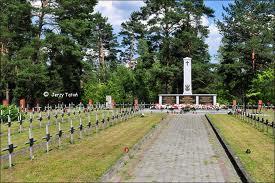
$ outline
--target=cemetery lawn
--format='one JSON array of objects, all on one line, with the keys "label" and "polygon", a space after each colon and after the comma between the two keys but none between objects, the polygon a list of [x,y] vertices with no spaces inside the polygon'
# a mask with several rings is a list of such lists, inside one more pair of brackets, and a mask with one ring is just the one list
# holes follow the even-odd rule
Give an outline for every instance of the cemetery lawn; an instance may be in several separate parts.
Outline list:
[{"label": "cemetery lawn", "polygon": [[[212,115],[208,115],[211,120],[213,124],[219,131],[221,135],[234,152],[239,158],[247,172],[248,172],[254,181],[259,182],[274,182],[274,139],[269,135],[267,135],[254,128],[254,127],[234,117],[229,115],[219,114]],[[245,152],[248,149],[252,150],[251,151],[250,155]]]},{"label": "cemetery lawn", "polygon": [[166,114],[159,114],[146,114],[144,118],[138,117],[130,119],[126,122],[121,122],[97,133],[86,137],[80,141],[78,141],[74,144],[70,144],[66,146],[61,150],[55,149],[47,154],[45,153],[38,155],[32,161],[24,159],[19,160],[15,162],[15,166],[11,169],[1,167],[1,182],[26,182],[30,181],[32,182],[36,181],[43,182],[88,182],[97,181],[123,154],[124,147],[129,147],[129,150],[135,144],[147,133],[159,123]]}]

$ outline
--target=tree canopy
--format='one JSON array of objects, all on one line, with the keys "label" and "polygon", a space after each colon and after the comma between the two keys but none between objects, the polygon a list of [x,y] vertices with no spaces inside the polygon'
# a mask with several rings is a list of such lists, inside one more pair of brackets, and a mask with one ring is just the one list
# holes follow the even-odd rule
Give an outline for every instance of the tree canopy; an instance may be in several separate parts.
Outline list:
[{"label": "tree canopy", "polygon": [[[122,23],[120,33],[115,33],[112,26],[102,14],[95,11],[97,0],[8,0],[10,1],[0,0],[0,44],[1,48],[0,63],[0,100],[7,99],[12,103],[18,104],[19,99],[25,98],[30,105],[63,102],[87,102],[90,98],[95,102],[105,102],[105,95],[111,95],[116,102],[132,102],[135,97],[145,102],[157,102],[158,94],[163,93],[182,93],[183,73],[183,57],[192,57],[192,73],[193,93],[218,93],[218,102],[227,103],[236,98],[241,102],[254,102],[259,99],[274,102],[274,91],[272,87],[274,83],[274,31],[275,23],[274,10],[275,6],[273,1],[239,0],[230,3],[228,7],[224,7],[223,19],[217,21],[217,25],[223,38],[219,51],[218,64],[211,63],[206,42],[209,32],[208,27],[201,21],[206,18],[214,18],[214,11],[205,5],[204,0],[146,0],[143,7],[132,13],[128,20]],[[52,93],[79,93],[77,98],[65,98],[43,97],[45,91]]]},{"label": "tree canopy", "polygon": [[[259,75],[265,74],[265,72],[272,73],[270,68],[274,70],[274,34],[275,20],[274,11],[275,5],[274,1],[260,1],[254,0],[248,1],[242,0],[237,0],[233,3],[231,3],[228,7],[224,8],[225,12],[223,15],[223,20],[218,22],[219,29],[223,37],[222,41],[222,45],[219,50],[221,58],[218,73],[223,83],[223,97],[230,99],[236,98],[243,102],[252,96],[250,92],[254,91],[257,87],[260,93],[266,93],[267,88],[260,90],[259,86],[254,85],[260,79]],[[271,100],[272,88],[268,87],[269,93],[269,97],[264,97],[264,94],[253,99],[255,103],[256,98],[264,100]],[[268,85],[273,86],[272,77],[267,79]],[[273,103],[275,102],[273,94]]]}]

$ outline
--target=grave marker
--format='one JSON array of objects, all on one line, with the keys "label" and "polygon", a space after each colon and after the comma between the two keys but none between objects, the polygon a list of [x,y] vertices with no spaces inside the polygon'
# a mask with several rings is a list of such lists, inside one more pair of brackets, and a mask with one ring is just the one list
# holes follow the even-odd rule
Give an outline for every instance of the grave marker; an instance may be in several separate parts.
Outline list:
[{"label": "grave marker", "polygon": [[61,128],[61,124],[59,120],[58,125],[58,133],[55,135],[58,135],[58,146],[61,147],[61,139],[63,132]]},{"label": "grave marker", "polygon": [[128,107],[126,107],[125,112],[125,121],[129,120],[128,119]]},{"label": "grave marker", "polygon": [[19,121],[18,120],[19,124],[19,133],[22,133],[23,127],[22,129],[22,124],[23,122],[21,112],[19,112],[19,117],[18,115]]},{"label": "grave marker", "polygon": [[40,112],[41,108],[41,106],[40,108],[38,102],[36,107],[35,107],[37,112]]},{"label": "grave marker", "polygon": [[74,141],[73,136],[75,130],[73,126],[73,122],[71,118],[70,119],[70,131],[69,129],[70,133],[70,143],[73,144],[73,139]]},{"label": "grave marker", "polygon": [[126,119],[125,112],[125,108],[123,108],[122,115],[122,121],[125,121]]},{"label": "grave marker", "polygon": [[10,112],[9,110],[8,120],[8,124],[7,122],[8,128],[8,147],[1,150],[4,151],[8,151],[9,153],[9,167],[12,167],[12,154],[14,150],[17,146],[15,144],[14,146],[11,140],[11,123]]},{"label": "grave marker", "polygon": [[265,122],[266,127],[266,131],[268,134],[268,128],[269,124],[267,119]]},{"label": "grave marker", "polygon": [[0,120],[1,118],[1,124],[3,124],[3,118],[4,118],[3,114],[3,110],[0,111],[1,116]]},{"label": "grave marker", "polygon": [[102,124],[101,128],[103,128],[104,130],[105,126],[105,112],[103,112],[102,115]]},{"label": "grave marker", "polygon": [[123,111],[124,113],[123,109],[120,113],[120,121],[123,121],[123,116],[124,118]]},{"label": "grave marker", "polygon": [[29,141],[25,143],[28,144],[29,144],[30,159],[32,160],[34,158],[33,153],[33,148],[34,142],[36,142],[36,139],[35,141],[33,137],[32,134],[32,129],[33,128],[29,127]]},{"label": "grave marker", "polygon": [[82,137],[82,132],[83,128],[81,116],[79,116],[79,133],[81,139]]},{"label": "grave marker", "polygon": [[39,125],[41,129],[42,126],[42,114],[40,110],[39,117]]},{"label": "grave marker", "polygon": [[99,124],[98,116],[97,111],[95,117],[96,115],[96,132],[98,132]]},{"label": "grave marker", "polygon": [[79,112],[80,114],[81,107],[81,103],[77,106],[79,106]]},{"label": "grave marker", "polygon": [[[2,129],[2,125],[4,124],[3,121],[4,116],[3,115],[3,111],[1,109],[0,114],[0,126],[1,124],[0,128]],[[1,130],[0,133],[1,134],[2,134]]]},{"label": "grave marker", "polygon": [[45,139],[46,141],[46,151],[48,154],[49,150],[49,142],[52,136],[50,135],[49,130],[49,124],[46,124],[46,136],[41,139]]},{"label": "grave marker", "polygon": [[54,114],[55,120],[55,124],[57,127],[58,119],[58,114],[56,110],[55,112],[55,116]]},{"label": "grave marker", "polygon": [[50,115],[49,110],[47,116],[48,121],[47,124],[50,125]]},{"label": "grave marker", "polygon": [[111,125],[115,124],[114,123],[114,118],[115,120],[114,114],[114,110],[112,110],[112,116]]},{"label": "grave marker", "polygon": [[[64,121],[64,116],[65,114],[62,110],[61,117],[61,123],[65,122]],[[70,112],[68,112],[67,115],[70,116]]]},{"label": "grave marker", "polygon": [[90,112],[87,113],[88,117],[88,122],[87,126],[90,131],[92,124],[91,123],[90,116]]}]

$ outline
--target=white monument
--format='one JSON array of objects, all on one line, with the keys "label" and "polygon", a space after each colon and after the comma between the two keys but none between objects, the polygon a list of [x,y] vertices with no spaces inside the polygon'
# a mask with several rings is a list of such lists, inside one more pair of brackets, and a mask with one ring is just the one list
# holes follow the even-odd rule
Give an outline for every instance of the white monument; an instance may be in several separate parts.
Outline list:
[{"label": "white monument", "polygon": [[183,85],[184,83],[183,87],[184,86],[183,90],[183,94],[191,94],[192,96],[192,80],[191,73],[192,75],[191,66],[191,58],[187,57],[183,59],[183,65],[184,71],[183,73],[184,77],[183,75],[184,80],[183,83],[184,81]]},{"label": "white monument", "polygon": [[111,109],[113,108],[112,101],[112,97],[109,95],[107,95],[106,98],[106,108]]},{"label": "white monument", "polygon": [[159,104],[188,104],[197,105],[201,104],[206,105],[216,105],[216,101],[217,95],[215,94],[193,94],[192,91],[192,59],[188,57],[187,57],[183,59],[183,94],[159,94]]}]

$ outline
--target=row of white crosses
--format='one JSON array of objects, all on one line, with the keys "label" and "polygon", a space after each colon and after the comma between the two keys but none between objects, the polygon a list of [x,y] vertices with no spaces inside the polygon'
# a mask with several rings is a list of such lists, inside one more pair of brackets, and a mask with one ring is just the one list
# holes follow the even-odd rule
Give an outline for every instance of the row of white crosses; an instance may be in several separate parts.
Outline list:
[{"label": "row of white crosses", "polygon": [[[112,111],[112,120],[110,120],[110,112],[106,120],[106,115],[103,111],[102,116],[102,122],[101,120],[102,125],[101,126],[98,118],[98,114],[96,111],[95,118],[96,116],[96,121],[95,125],[96,131],[97,133],[99,128],[105,129],[108,125],[113,125],[116,119],[118,122],[119,115],[117,109],[114,113],[114,111]],[[71,117],[70,118],[70,130],[69,128],[70,136],[70,142],[73,143],[74,143],[74,136],[73,138],[74,133],[76,130],[73,125],[73,121]],[[121,122],[123,120],[127,120],[132,113],[131,113],[128,108],[124,113],[121,113],[120,118]],[[78,126],[79,132],[79,137],[82,138],[83,138],[83,134],[84,127],[82,123],[82,119],[80,115],[79,116],[79,128]],[[51,137],[48,129],[48,125],[47,123],[46,130],[46,136],[43,138],[47,140],[46,145],[46,150],[48,153],[49,149],[48,143]],[[63,133],[60,122],[59,121],[58,128],[58,136],[59,146],[61,146],[61,137]],[[90,130],[92,126],[91,122],[90,115],[88,115],[88,122],[87,126]],[[70,116],[70,113],[67,114]],[[133,112],[135,111],[133,110],[132,110]]]},{"label": "row of white crosses", "polygon": [[[256,117],[256,115],[254,114],[249,113],[249,112],[242,111],[239,113],[235,113],[236,117],[240,117],[239,118],[246,121],[250,123],[253,123],[253,127],[254,125],[258,130],[258,128],[263,131],[264,131],[265,125],[266,127],[266,131],[268,134],[268,128],[271,127],[272,129],[272,133],[274,137],[275,135],[275,125],[274,121],[269,122],[268,119],[264,120],[264,115],[260,120],[260,116]],[[260,125],[261,124],[263,125]]]},{"label": "row of white crosses", "polygon": [[[29,119],[33,118],[34,114],[35,114],[35,110],[34,110],[35,108],[37,109],[36,112],[39,113],[39,118],[38,116],[39,124],[40,129],[42,126],[42,121],[43,119],[42,114],[41,107],[37,106],[38,107],[34,107],[32,110],[32,112],[29,112]],[[23,132],[23,121],[21,112],[20,112],[18,108],[18,115],[19,129],[19,133]],[[56,126],[57,124],[57,120],[58,122],[57,116],[59,112],[60,114],[60,111],[64,111],[64,109],[67,109],[65,104],[65,108],[61,107],[61,105],[57,107],[56,107],[54,111],[55,111],[55,115],[54,115],[56,118]],[[52,110],[52,106],[51,108],[49,105],[45,107],[45,111],[47,111],[47,117],[51,116],[50,115],[50,110]],[[70,105],[72,104],[69,104],[69,108],[68,109],[69,111],[72,110]],[[28,114],[27,109],[26,107],[25,110],[25,114]],[[1,109],[1,115],[3,115],[2,112],[3,112]],[[63,123],[63,119],[62,117],[62,121]]]},{"label": "row of white crosses", "polygon": [[[58,121],[57,116],[59,112],[60,114],[61,110],[63,114],[64,113],[64,109],[68,110],[70,113],[71,109],[72,111],[71,106],[74,106],[74,104],[69,104],[69,105],[68,109],[66,105],[64,106],[60,104],[57,105],[59,106],[55,106],[55,112],[54,116],[56,117],[55,123],[57,126]],[[29,113],[29,119],[34,118],[31,120],[34,120],[35,108],[37,109],[36,112],[39,113],[39,118],[38,116],[39,123],[39,127],[42,128],[42,121],[43,119],[42,114],[41,107],[38,106],[34,108],[33,107],[32,112]],[[18,111],[18,115],[19,131],[20,133],[23,132],[23,121],[22,116],[19,110]],[[47,111],[47,117],[51,116],[50,115],[50,111],[52,110],[52,107],[48,105],[46,106],[45,107],[45,111]],[[93,105],[88,105],[86,109],[88,108],[88,110],[92,109],[92,110],[94,109]],[[123,106],[123,110],[126,105],[127,107],[127,105],[123,103],[121,106]],[[81,111],[81,105],[77,105],[80,107],[78,107],[79,109],[77,110]],[[25,114],[27,114],[28,113],[26,107],[25,110]],[[143,109],[144,107],[144,105],[141,105],[140,108]],[[74,112],[73,112],[75,115],[75,109],[77,108],[74,108]],[[96,108],[97,111],[100,108]],[[62,124],[63,122],[63,116],[62,118]],[[100,107],[99,105],[95,107]],[[47,124],[50,125],[50,123]],[[102,104],[101,106],[103,106]],[[128,105],[129,107],[129,104]],[[66,108],[63,108],[64,107]],[[121,108],[120,109],[121,111]]]},{"label": "row of white crosses", "polygon": [[[98,112],[96,112],[95,117],[96,122],[94,127],[95,127],[97,133],[100,128],[105,129],[106,127],[114,125],[115,123],[119,121],[123,121],[129,119],[129,115],[134,115],[136,111],[133,108],[129,107],[131,108],[126,108],[121,111],[116,110],[112,110],[112,118],[110,118],[110,113],[109,111],[107,116],[105,111],[102,114],[102,121],[100,122],[99,123]],[[33,152],[33,146],[36,141],[33,136],[32,133],[32,129],[33,129],[32,125],[33,121],[34,110],[30,113],[29,122],[29,127],[28,134],[29,132],[28,138],[29,136],[28,142],[25,143],[29,145],[30,160],[31,158],[31,161],[34,157]],[[11,137],[11,123],[10,112],[9,110],[8,121],[8,147],[2,150],[3,151],[9,151],[9,167],[12,167],[12,154],[14,150],[17,146],[12,144]],[[47,108],[47,115],[48,121],[46,124],[45,133],[46,131],[46,136],[42,138],[46,140],[46,152],[48,153],[50,149],[49,148],[49,143],[52,136],[51,135],[49,129],[50,122],[50,118],[49,105]],[[70,118],[70,142],[74,144],[74,139],[73,137],[75,130],[72,117],[70,115],[70,111],[67,113]],[[63,132],[61,128],[61,122],[63,122],[64,112],[63,112],[61,116],[62,116],[61,121],[58,122],[58,133],[56,134],[58,137],[58,145],[60,148],[61,144],[61,139]],[[82,123],[82,119],[80,115],[79,115],[79,136],[81,140],[83,138],[83,134],[84,127]],[[91,120],[89,112],[90,112],[90,109],[87,109],[88,115],[88,122],[87,126],[88,130],[91,130],[92,126]],[[22,116],[20,112],[19,115],[18,119],[20,122],[20,132],[22,132]],[[42,118],[40,110],[39,116],[40,122],[40,127]],[[3,116],[3,112],[1,110],[1,116]],[[55,116],[57,120],[57,112]],[[79,109],[79,114],[80,114],[80,110]],[[56,119],[56,123],[57,125],[57,121]],[[102,123],[101,125],[99,124]]]}]

